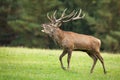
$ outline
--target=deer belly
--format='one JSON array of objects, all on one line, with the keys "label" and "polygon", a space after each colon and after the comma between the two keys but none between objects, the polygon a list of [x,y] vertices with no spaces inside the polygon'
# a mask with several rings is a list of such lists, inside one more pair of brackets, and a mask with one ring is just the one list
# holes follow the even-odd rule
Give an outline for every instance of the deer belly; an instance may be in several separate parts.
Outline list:
[{"label": "deer belly", "polygon": [[87,43],[75,43],[74,45],[74,49],[86,50],[90,50],[91,49],[90,44],[86,42]]}]

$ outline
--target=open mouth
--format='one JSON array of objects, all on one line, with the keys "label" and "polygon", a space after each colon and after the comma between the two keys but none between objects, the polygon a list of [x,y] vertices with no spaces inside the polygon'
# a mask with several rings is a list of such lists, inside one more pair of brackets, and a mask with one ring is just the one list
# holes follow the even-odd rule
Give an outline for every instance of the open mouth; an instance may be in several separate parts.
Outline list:
[{"label": "open mouth", "polygon": [[43,32],[44,32],[44,30],[40,30]]},{"label": "open mouth", "polygon": [[41,31],[44,32],[44,28],[43,26]]}]

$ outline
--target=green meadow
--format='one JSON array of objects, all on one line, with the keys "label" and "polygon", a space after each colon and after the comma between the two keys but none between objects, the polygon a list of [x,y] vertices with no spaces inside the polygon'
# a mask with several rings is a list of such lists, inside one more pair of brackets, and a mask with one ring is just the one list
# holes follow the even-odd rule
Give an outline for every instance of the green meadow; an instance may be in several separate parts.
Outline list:
[{"label": "green meadow", "polygon": [[[73,51],[72,57],[71,60],[71,67],[69,71],[67,70],[65,71],[61,69],[59,61],[59,56],[62,52],[62,50],[56,50],[40,49],[28,48],[16,47],[18,48],[12,47],[0,47],[0,80],[119,80],[120,78],[120,54],[115,54],[101,53],[104,59],[107,72],[107,74],[104,74],[103,71],[101,63],[98,61],[93,73],[91,74],[90,75],[90,70],[93,62],[91,58],[85,53],[83,52]],[[63,59],[64,65],[67,66],[66,60],[67,56],[66,55]]]}]

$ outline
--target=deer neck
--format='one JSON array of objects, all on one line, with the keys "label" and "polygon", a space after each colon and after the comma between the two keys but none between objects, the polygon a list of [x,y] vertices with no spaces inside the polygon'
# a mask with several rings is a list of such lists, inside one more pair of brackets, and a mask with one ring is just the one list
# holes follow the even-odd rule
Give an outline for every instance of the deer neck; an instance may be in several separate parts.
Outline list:
[{"label": "deer neck", "polygon": [[52,37],[55,43],[60,45],[61,44],[64,37],[64,31],[60,30],[62,29],[56,28],[53,32],[51,37]]}]

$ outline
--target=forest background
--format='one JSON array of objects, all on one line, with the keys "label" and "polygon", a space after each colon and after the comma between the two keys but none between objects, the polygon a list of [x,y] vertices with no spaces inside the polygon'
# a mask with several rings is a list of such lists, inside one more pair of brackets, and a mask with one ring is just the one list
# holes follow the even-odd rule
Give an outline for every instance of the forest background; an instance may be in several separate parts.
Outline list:
[{"label": "forest background", "polygon": [[87,14],[86,15],[85,18],[81,20],[73,21],[66,23],[64,23],[61,27],[62,30],[68,31],[72,31],[78,33],[90,35],[92,35],[100,39],[101,39],[102,43],[101,50],[103,51],[116,52],[120,52],[120,1],[118,0],[0,0],[0,46],[19,46],[30,47],[41,48],[54,49],[59,48],[58,45],[56,45],[50,37],[41,32],[41,24],[49,22],[49,21],[46,16],[47,13],[54,14],[52,13],[56,10],[58,10],[58,12],[57,16],[59,17],[64,9],[67,8],[68,8],[67,14],[68,13],[69,13],[73,10],[77,10],[82,9],[83,13]]}]

